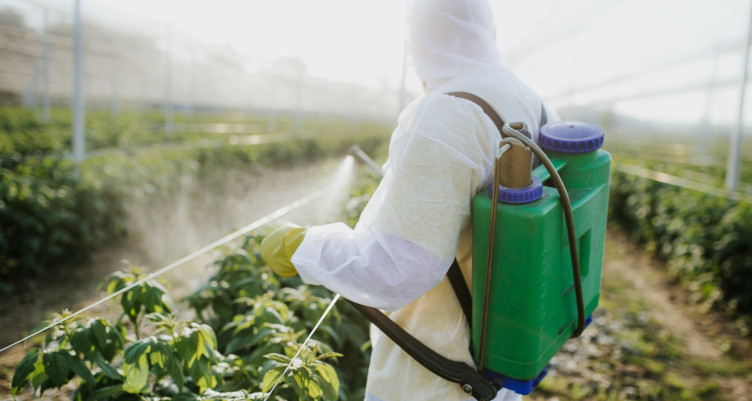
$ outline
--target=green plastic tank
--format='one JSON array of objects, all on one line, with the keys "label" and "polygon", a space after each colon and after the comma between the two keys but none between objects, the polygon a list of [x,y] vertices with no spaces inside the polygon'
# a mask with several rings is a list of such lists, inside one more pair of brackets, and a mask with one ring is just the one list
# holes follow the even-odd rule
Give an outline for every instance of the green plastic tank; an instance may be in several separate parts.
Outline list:
[{"label": "green plastic tank", "polygon": [[[577,325],[577,311],[571,260],[562,206],[558,192],[549,182],[549,174],[542,164],[532,171],[543,185],[540,199],[515,203],[499,203],[498,207],[488,313],[484,366],[486,377],[522,394],[528,394],[545,375],[547,364],[573,333]],[[610,154],[600,149],[603,143],[603,131],[595,125],[578,122],[557,122],[542,127],[538,142],[558,171],[571,200],[581,271],[585,315],[590,318],[599,300],[606,225],[611,158]],[[477,362],[482,323],[483,297],[492,199],[489,191],[477,195],[473,202],[473,278],[472,283],[473,305],[473,348]]]}]

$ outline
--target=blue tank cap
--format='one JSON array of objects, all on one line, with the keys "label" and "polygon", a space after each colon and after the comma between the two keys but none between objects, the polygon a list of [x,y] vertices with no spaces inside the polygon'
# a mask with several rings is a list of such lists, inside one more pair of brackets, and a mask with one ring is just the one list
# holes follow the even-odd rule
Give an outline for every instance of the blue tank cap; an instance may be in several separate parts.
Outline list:
[{"label": "blue tank cap", "polygon": [[[533,175],[532,178],[532,182],[529,186],[521,188],[510,188],[502,186],[499,186],[499,202],[510,204],[520,204],[533,202],[541,198],[543,193],[543,189],[541,181],[537,176]],[[491,182],[488,187],[488,193],[490,197],[493,197],[492,187],[493,189],[493,182]]]},{"label": "blue tank cap", "polygon": [[565,153],[585,153],[594,151],[602,147],[604,140],[604,134],[602,129],[593,124],[575,121],[561,121],[547,124],[541,128],[538,143],[543,149],[553,151]]}]

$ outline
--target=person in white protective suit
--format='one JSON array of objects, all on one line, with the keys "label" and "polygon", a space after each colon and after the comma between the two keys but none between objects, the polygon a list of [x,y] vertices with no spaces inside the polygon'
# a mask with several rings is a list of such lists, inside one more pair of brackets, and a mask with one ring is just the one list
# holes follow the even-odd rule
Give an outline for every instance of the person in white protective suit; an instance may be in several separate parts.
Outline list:
[{"label": "person in white protective suit", "polygon": [[[299,274],[305,283],[323,286],[357,303],[386,310],[391,318],[424,344],[445,357],[475,366],[469,350],[470,329],[446,274],[456,256],[467,281],[471,276],[471,200],[489,184],[500,137],[497,128],[477,104],[446,94],[455,91],[468,92],[485,99],[506,122],[525,122],[536,141],[542,107],[540,97],[502,66],[496,45],[494,20],[487,0],[412,0],[410,14],[409,48],[414,68],[425,88],[425,95],[412,102],[401,114],[390,142],[388,159],[383,168],[384,176],[353,230],[343,223],[301,228],[286,226],[275,230],[262,244],[263,255],[273,270],[282,275]],[[444,380],[423,367],[383,334],[372,328],[372,354],[367,381],[366,401],[435,400],[472,400],[457,384]],[[520,395],[502,389],[495,400],[520,400]],[[549,111],[548,121],[558,120],[558,116]]]}]

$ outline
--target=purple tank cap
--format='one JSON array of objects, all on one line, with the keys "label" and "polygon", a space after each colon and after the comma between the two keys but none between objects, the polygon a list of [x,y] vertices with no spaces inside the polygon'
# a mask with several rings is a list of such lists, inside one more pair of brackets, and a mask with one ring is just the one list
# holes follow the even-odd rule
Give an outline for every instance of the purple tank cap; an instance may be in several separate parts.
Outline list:
[{"label": "purple tank cap", "polygon": [[604,140],[604,133],[598,126],[589,123],[574,121],[561,121],[547,124],[541,128],[538,143],[540,147],[547,150],[565,153],[585,153],[594,151],[602,147]]},{"label": "purple tank cap", "polygon": [[[510,188],[502,186],[499,186],[499,202],[510,204],[518,204],[529,203],[537,200],[542,197],[543,189],[540,179],[536,176],[532,176],[532,182],[529,186],[521,188]],[[488,193],[491,198],[493,195],[492,191],[493,183],[490,183],[488,187]]]}]

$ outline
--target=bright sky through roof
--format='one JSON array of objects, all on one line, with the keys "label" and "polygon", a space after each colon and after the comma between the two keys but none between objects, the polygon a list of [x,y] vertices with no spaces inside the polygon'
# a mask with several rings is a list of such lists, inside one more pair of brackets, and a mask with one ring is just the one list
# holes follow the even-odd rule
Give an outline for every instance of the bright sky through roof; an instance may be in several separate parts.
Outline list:
[{"label": "bright sky through roof", "polygon": [[[627,98],[616,105],[617,110],[652,118],[676,120],[708,113],[716,120],[728,122],[738,99],[738,84],[728,83],[741,77],[743,39],[748,26],[750,0],[703,1],[699,0],[490,0],[497,20],[499,46],[507,65],[551,102],[558,104],[575,103],[587,105],[605,98]],[[205,42],[226,44],[250,58],[265,59],[292,55],[304,61],[310,74],[335,80],[357,81],[373,86],[399,87],[401,78],[406,5],[406,0],[355,1],[351,0],[215,0],[211,1],[169,0],[83,0],[85,18],[107,25],[128,27],[166,35],[167,26]],[[702,86],[714,87],[712,96],[708,90],[645,98],[641,94]],[[45,0],[44,4],[60,10],[70,9],[74,0]],[[590,88],[594,85],[631,74],[637,77],[600,88]],[[660,69],[654,67],[698,54],[704,55]],[[0,5],[39,2],[43,0],[0,0]],[[408,86],[413,89],[420,86],[409,70]],[[727,81],[725,86],[713,86],[719,81]]]}]

